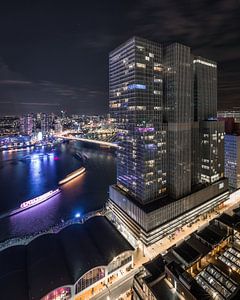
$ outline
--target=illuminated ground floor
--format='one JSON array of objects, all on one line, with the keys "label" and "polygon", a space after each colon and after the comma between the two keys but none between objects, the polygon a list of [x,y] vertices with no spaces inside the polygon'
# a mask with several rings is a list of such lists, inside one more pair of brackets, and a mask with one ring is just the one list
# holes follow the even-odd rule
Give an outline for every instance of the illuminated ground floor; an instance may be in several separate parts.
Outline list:
[{"label": "illuminated ground floor", "polygon": [[[107,206],[108,211],[107,216],[121,233],[133,247],[148,247],[156,243],[165,237],[174,234],[187,224],[192,224],[197,220],[201,218],[207,218],[208,214],[221,207],[228,198],[229,194],[228,190],[224,192],[219,192],[218,187],[222,182],[217,185],[216,191],[211,189],[212,195],[218,195],[204,202],[201,194],[194,194],[159,208],[149,211],[144,210],[133,203],[118,189],[113,188]],[[198,202],[202,204],[196,205],[195,202]]]},{"label": "illuminated ground floor", "polygon": [[85,300],[89,299],[100,292],[104,289],[108,288],[112,284],[132,270],[133,266],[133,255],[132,251],[127,251],[114,258],[107,266],[101,266],[94,268],[90,270],[81,277],[73,286],[69,286],[61,287],[51,292],[47,295],[40,300]]}]

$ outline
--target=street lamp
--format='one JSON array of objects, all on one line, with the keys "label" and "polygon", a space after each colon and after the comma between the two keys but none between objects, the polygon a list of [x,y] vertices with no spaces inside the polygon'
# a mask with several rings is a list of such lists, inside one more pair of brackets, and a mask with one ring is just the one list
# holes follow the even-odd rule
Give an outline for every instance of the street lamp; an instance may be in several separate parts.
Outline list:
[{"label": "street lamp", "polygon": [[110,300],[110,296],[111,292],[107,284],[105,282],[104,285],[108,290],[109,295],[107,296],[107,300]]},{"label": "street lamp", "polygon": [[81,215],[78,211],[75,215],[75,218],[80,218],[81,216]]}]

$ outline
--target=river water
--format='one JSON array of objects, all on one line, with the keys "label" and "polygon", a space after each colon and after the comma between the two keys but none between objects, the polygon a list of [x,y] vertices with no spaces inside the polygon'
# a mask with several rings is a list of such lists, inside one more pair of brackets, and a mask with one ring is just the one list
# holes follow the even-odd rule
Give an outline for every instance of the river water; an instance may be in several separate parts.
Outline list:
[{"label": "river water", "polygon": [[[103,207],[108,197],[108,186],[116,181],[116,177],[115,154],[105,150],[82,147],[79,142],[72,142],[68,144],[60,144],[56,145],[52,148],[30,149],[14,152],[0,152],[0,215],[10,210],[18,208],[22,202],[35,197],[57,187],[58,181],[62,179],[71,172],[82,166],[86,167],[86,172],[82,175],[62,186],[61,193],[45,202],[38,205],[16,215],[9,217],[0,219],[0,241],[15,236],[19,236],[44,230],[60,222],[74,217],[76,213],[85,214],[85,213],[99,209]],[[75,155],[76,151],[82,155],[80,159]]]}]

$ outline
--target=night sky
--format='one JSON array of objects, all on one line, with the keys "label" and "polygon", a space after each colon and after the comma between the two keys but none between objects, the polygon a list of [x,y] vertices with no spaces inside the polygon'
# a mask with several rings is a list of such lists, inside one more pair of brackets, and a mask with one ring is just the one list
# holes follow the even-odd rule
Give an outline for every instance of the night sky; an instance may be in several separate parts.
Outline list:
[{"label": "night sky", "polygon": [[232,108],[236,106],[240,107],[240,4],[239,0],[198,1],[172,0],[163,1],[159,0],[120,1],[116,0],[77,1],[33,0],[29,1],[19,0],[13,1],[1,1],[0,8],[0,114],[12,114],[41,111],[46,112],[58,112],[63,109],[70,113],[106,113],[108,109],[108,53],[117,46],[132,36],[136,35],[159,42],[177,41],[192,47],[195,54],[203,56],[218,61],[219,77],[219,109]]}]

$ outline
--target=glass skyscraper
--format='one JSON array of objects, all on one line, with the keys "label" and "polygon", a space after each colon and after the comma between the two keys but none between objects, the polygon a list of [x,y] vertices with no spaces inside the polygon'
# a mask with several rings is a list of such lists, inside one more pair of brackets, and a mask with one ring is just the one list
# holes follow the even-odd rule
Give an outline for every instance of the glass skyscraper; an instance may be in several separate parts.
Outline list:
[{"label": "glass skyscraper", "polygon": [[[110,53],[109,60],[109,80],[110,114],[115,120],[120,132],[119,148],[117,152],[117,184],[110,187],[110,198],[108,203],[110,219],[116,223],[129,238],[136,241],[140,240],[145,244],[150,244],[159,239],[168,232],[163,228],[168,222],[172,222],[172,230],[177,229],[174,221],[181,217],[185,222],[210,208],[205,204],[208,200],[214,201],[211,206],[219,204],[226,198],[228,187],[222,171],[206,184],[201,175],[202,158],[206,160],[206,151],[211,151],[211,140],[209,148],[205,147],[204,158],[201,157],[204,129],[211,118],[211,124],[217,124],[216,117],[217,98],[216,63],[193,55],[190,48],[179,43],[165,44],[158,44],[135,36]],[[223,158],[222,148],[215,144],[216,152],[215,162],[218,166]],[[195,215],[190,213],[188,218],[182,216],[190,211],[196,211]],[[219,181],[223,181],[223,187],[219,188]],[[218,183],[211,187],[212,182]],[[219,134],[220,127],[216,125]]]},{"label": "glass skyscraper", "polygon": [[118,153],[117,166],[117,184],[143,204],[154,200],[166,194],[167,167],[166,162],[166,133],[163,122],[163,73],[162,48],[155,43],[142,40],[138,40],[132,39],[123,46],[116,50],[110,56],[110,108],[113,118],[115,118],[119,129],[121,129],[121,141]]}]

